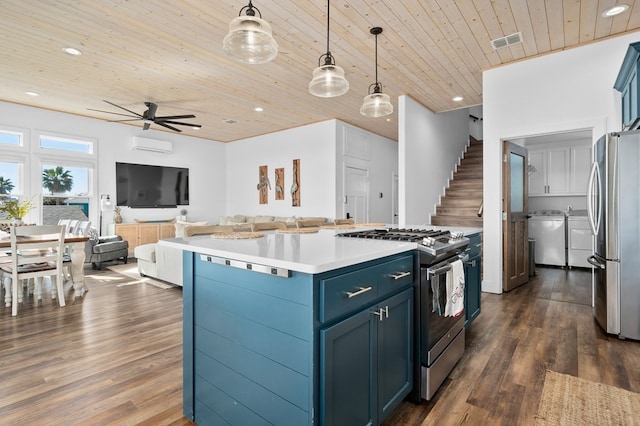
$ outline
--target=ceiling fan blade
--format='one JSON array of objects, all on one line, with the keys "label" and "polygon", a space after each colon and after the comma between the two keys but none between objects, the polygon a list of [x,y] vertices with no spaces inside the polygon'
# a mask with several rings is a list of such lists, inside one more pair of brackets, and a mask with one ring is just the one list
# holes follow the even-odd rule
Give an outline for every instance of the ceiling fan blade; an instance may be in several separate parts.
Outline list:
[{"label": "ceiling fan blade", "polygon": [[183,131],[179,129],[169,125],[165,124],[162,122],[156,122],[156,124],[157,124],[164,127],[172,130],[177,132],[181,132]]},{"label": "ceiling fan blade", "polygon": [[139,121],[143,119],[139,118],[132,118],[130,119],[112,120],[107,121],[110,122],[124,122],[135,121]]},{"label": "ceiling fan blade", "polygon": [[183,115],[165,116],[155,117],[155,121],[162,121],[178,119],[183,119],[196,118],[196,116],[192,114],[188,114],[190,115]]},{"label": "ceiling fan blade", "polygon": [[156,121],[157,124],[169,124],[187,126],[201,128],[202,126],[198,124],[187,123],[174,121],[166,121],[162,120],[164,121]]},{"label": "ceiling fan blade", "polygon": [[89,110],[99,112],[106,113],[123,116],[128,117],[135,117],[130,115],[114,112],[101,110],[89,108],[86,109]]},{"label": "ceiling fan blade", "polygon": [[109,101],[105,100],[102,100],[105,102],[111,105],[126,111],[130,113],[136,115],[134,116],[142,117],[142,115],[118,105]]}]

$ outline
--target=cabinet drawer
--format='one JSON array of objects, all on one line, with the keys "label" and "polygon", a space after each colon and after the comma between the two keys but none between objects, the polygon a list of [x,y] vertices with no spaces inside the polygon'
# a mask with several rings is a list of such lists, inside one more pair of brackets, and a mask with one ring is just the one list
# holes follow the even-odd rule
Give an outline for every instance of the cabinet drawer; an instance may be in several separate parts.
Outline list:
[{"label": "cabinet drawer", "polygon": [[344,314],[358,310],[363,306],[375,300],[378,296],[378,281],[377,279],[378,267],[373,266],[320,281],[319,293],[319,321],[325,322]]},{"label": "cabinet drawer", "polygon": [[473,234],[469,236],[468,237],[470,241],[469,244],[469,249],[468,254],[470,258],[472,258],[480,255],[482,247],[482,242],[481,235],[482,234],[478,233],[477,234]]},{"label": "cabinet drawer", "polygon": [[380,265],[378,267],[379,271],[378,272],[379,285],[378,296],[383,297],[391,293],[404,286],[411,284],[414,280],[413,261],[413,256],[409,255]]}]

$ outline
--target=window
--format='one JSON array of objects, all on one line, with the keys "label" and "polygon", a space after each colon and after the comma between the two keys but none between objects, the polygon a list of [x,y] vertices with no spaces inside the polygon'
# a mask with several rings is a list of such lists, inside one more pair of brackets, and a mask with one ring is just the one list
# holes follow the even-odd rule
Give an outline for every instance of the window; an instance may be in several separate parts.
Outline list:
[{"label": "window", "polygon": [[89,207],[91,203],[91,178],[93,168],[71,164],[47,162],[41,165],[42,186],[43,224],[52,224],[57,223],[59,219],[66,219],[87,220],[90,214]]},{"label": "window", "polygon": [[0,196],[5,195],[17,195],[22,193],[22,182],[20,177],[21,165],[19,162],[3,161],[0,160]]},{"label": "window", "polygon": [[88,141],[72,140],[72,139],[41,135],[40,138],[40,148],[54,150],[88,154],[93,154],[93,143]]},{"label": "window", "polygon": [[22,146],[23,136],[22,132],[17,132],[5,130],[0,130],[0,144],[4,145],[15,146]]}]

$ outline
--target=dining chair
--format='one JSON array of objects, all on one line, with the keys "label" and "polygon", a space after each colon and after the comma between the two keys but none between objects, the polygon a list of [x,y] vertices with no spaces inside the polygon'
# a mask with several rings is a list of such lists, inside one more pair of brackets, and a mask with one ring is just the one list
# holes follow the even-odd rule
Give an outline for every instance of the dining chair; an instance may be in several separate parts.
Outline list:
[{"label": "dining chair", "polygon": [[65,306],[65,301],[62,276],[64,240],[66,229],[64,225],[45,225],[41,226],[14,226],[10,227],[11,247],[11,263],[0,263],[0,268],[4,274],[4,283],[6,292],[11,288],[12,317],[17,315],[19,299],[19,290],[23,292],[21,280],[35,278],[34,297],[39,301],[42,297],[42,279],[47,276],[51,277],[51,289],[52,299],[58,299],[60,306]]}]

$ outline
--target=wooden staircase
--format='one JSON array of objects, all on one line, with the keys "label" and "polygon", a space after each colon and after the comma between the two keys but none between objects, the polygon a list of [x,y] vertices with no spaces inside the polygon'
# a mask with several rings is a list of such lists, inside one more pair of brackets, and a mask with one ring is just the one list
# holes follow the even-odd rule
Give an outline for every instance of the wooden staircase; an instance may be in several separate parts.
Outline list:
[{"label": "wooden staircase", "polygon": [[436,214],[431,216],[431,224],[441,226],[456,226],[483,227],[483,220],[478,215],[483,199],[483,142],[470,137],[470,145],[442,198],[440,205],[436,207]]}]

